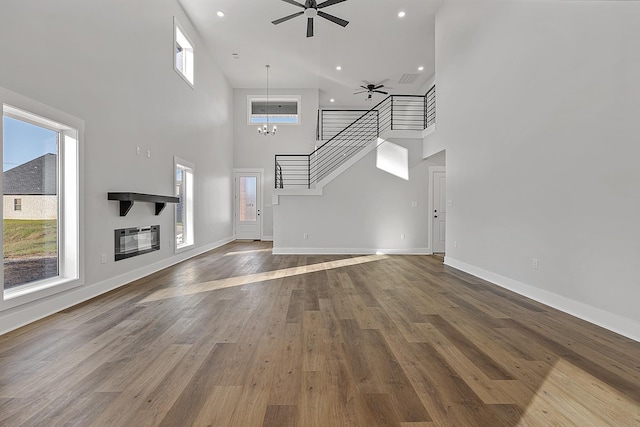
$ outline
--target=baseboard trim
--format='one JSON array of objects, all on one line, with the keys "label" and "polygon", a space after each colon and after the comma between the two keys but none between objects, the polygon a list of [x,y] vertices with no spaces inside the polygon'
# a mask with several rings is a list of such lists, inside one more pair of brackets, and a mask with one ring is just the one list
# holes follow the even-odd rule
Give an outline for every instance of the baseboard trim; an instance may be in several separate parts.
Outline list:
[{"label": "baseboard trim", "polygon": [[566,297],[517,281],[466,263],[450,257],[445,257],[444,264],[457,269],[534,300],[599,326],[627,337],[636,341],[640,341],[640,323]]},{"label": "baseboard trim", "polygon": [[88,285],[86,284],[58,294],[10,309],[0,313],[0,335],[19,328],[96,297],[163,269],[179,263],[224,245],[234,240],[233,236],[229,237],[195,249],[191,251],[184,252],[169,258],[100,282]]},{"label": "baseboard trim", "polygon": [[278,255],[365,255],[378,254],[401,255],[431,255],[432,253],[429,248],[416,248],[394,249],[355,248],[278,248],[274,247],[272,253]]}]

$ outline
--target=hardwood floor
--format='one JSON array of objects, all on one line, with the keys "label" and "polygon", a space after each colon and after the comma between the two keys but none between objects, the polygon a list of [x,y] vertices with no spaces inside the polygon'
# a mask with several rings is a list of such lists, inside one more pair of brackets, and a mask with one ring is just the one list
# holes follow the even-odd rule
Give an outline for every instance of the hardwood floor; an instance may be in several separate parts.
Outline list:
[{"label": "hardwood floor", "polygon": [[269,242],[235,242],[0,337],[0,426],[42,426],[65,425],[92,426],[391,426],[414,427],[451,426],[640,426],[640,344],[442,265],[442,258],[422,256],[273,256]]}]

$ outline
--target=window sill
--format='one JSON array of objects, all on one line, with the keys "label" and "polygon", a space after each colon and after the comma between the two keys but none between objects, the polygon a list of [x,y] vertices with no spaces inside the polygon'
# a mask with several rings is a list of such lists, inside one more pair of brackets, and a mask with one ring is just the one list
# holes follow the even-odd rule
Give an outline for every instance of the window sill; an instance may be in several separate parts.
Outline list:
[{"label": "window sill", "polygon": [[192,244],[177,246],[176,244],[175,254],[181,253],[192,249],[195,248],[195,244],[192,243]]},{"label": "window sill", "polygon": [[25,304],[49,297],[56,294],[75,288],[83,284],[79,278],[58,278],[48,279],[17,287],[14,289],[5,290],[3,293],[3,299],[0,303],[0,311],[12,308],[20,305]]}]

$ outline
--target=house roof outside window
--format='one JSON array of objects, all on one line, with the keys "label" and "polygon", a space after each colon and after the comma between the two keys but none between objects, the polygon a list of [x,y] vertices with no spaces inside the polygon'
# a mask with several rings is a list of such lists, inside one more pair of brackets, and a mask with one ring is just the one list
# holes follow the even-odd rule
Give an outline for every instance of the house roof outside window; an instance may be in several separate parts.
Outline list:
[{"label": "house roof outside window", "polygon": [[48,153],[8,170],[3,173],[3,187],[4,195],[57,195],[57,158],[56,154]]}]

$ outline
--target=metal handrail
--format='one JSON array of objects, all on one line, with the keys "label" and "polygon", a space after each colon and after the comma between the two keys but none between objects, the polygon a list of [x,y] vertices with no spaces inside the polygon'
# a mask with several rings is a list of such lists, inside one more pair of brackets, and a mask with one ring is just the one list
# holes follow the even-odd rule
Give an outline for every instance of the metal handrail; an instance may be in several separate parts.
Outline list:
[{"label": "metal handrail", "polygon": [[425,95],[425,129],[435,123],[436,117],[436,87],[434,84],[427,92]]},{"label": "metal handrail", "polygon": [[381,134],[387,130],[420,130],[424,129],[435,121],[435,85],[424,95],[390,95],[360,116],[323,144],[318,147],[310,154],[288,154],[275,156],[275,188],[283,188],[289,186],[310,188],[314,184],[330,174]]},{"label": "metal handrail", "polygon": [[369,110],[357,109],[323,109],[318,111],[318,120],[317,141],[326,140],[330,139],[341,130],[350,124]]},{"label": "metal handrail", "polygon": [[276,161],[275,164],[275,188],[284,188],[284,184],[283,180],[282,169],[281,165]]}]

